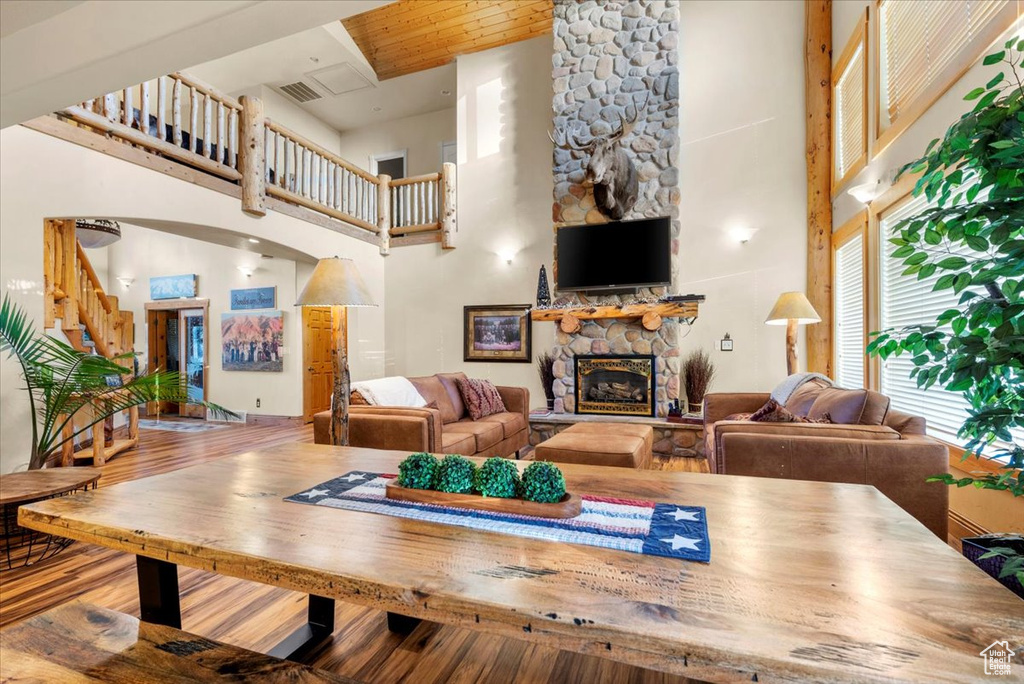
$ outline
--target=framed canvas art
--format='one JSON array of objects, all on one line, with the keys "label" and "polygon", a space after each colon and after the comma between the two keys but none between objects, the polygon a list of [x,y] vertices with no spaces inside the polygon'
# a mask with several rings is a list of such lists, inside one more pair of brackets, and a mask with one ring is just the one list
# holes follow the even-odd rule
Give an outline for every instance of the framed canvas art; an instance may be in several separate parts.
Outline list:
[{"label": "framed canvas art", "polygon": [[150,299],[155,300],[161,300],[181,298],[192,298],[197,296],[197,274],[184,274],[182,275],[150,277]]},{"label": "framed canvas art", "polygon": [[464,307],[464,361],[513,362],[529,363],[532,359],[530,305],[469,306]]},{"label": "framed canvas art", "polygon": [[230,307],[232,311],[239,310],[272,309],[276,308],[276,286],[264,287],[240,289],[232,289],[230,292]]},{"label": "framed canvas art", "polygon": [[241,313],[222,313],[221,331],[222,337],[222,370],[230,371],[283,372],[283,311],[273,311],[259,314]]}]

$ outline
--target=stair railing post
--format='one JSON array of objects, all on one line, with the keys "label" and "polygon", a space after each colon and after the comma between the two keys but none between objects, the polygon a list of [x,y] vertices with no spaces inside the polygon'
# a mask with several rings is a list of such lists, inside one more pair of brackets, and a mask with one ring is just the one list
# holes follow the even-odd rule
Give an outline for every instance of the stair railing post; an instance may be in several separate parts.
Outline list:
[{"label": "stair railing post", "polygon": [[242,210],[251,216],[261,217],[266,215],[266,165],[265,124],[263,102],[258,98],[243,95],[240,99],[242,107],[242,123],[240,151],[240,167],[242,191]]},{"label": "stair railing post", "polygon": [[449,162],[442,164],[441,175],[441,213],[440,217],[441,229],[441,243],[443,249],[453,249],[455,245],[455,234],[457,230],[456,216],[457,210],[456,179],[456,165]]},{"label": "stair railing post", "polygon": [[386,174],[379,174],[378,179],[379,179],[377,200],[376,206],[378,215],[377,218],[377,223],[379,231],[380,249],[380,255],[387,256],[390,252],[390,240],[391,218],[390,213],[391,203],[390,199],[391,187],[391,177]]}]

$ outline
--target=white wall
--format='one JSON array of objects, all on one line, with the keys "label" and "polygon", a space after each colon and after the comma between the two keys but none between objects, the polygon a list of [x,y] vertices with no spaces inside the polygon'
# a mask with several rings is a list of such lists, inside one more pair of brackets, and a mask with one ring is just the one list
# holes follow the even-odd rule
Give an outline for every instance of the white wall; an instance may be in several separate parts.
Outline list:
[{"label": "white wall", "polygon": [[[386,373],[413,375],[462,370],[473,377],[489,378],[496,383],[529,387],[533,405],[543,405],[543,392],[533,364],[463,363],[463,307],[467,305],[534,303],[539,265],[552,263],[551,203],[552,199],[551,144],[546,134],[551,122],[551,35],[458,58],[458,107],[466,119],[459,124],[458,209],[457,249],[443,252],[438,244],[392,248],[386,267],[389,306],[386,315]],[[551,323],[533,325],[534,354],[552,347],[554,330]],[[507,250],[518,252],[511,267],[499,258],[497,252]]]},{"label": "white wall", "polygon": [[343,158],[362,168],[370,169],[369,159],[372,155],[407,150],[406,176],[411,176],[438,172],[441,166],[440,143],[456,139],[456,109],[452,107],[447,109],[385,122],[342,133],[340,140],[340,153]]},{"label": "white wall", "polygon": [[[45,217],[112,216],[171,221],[229,229],[267,241],[282,243],[316,257],[339,255],[355,259],[379,307],[350,312],[350,356],[354,378],[378,377],[383,371],[384,329],[384,262],[373,245],[273,212],[258,220],[241,213],[239,200],[18,126],[0,131],[0,280],[4,289],[38,321],[42,320],[42,225]],[[0,472],[6,472],[27,461],[30,437],[28,404],[21,392],[16,365],[4,360],[0,365]]]},{"label": "white wall", "polygon": [[[145,303],[149,302],[149,277],[193,273],[198,275],[197,298],[210,300],[207,339],[210,369],[207,376],[208,400],[231,409],[266,415],[301,416],[303,412],[302,324],[300,311],[294,305],[298,285],[303,285],[309,274],[297,285],[297,262],[282,258],[261,259],[258,254],[122,223],[122,239],[105,250],[91,250],[89,259],[108,251],[109,293],[118,295],[120,308],[134,312],[136,351],[141,352],[140,365],[146,368],[148,331]],[[221,360],[221,315],[230,312],[230,289],[269,287],[277,287],[277,308],[284,313],[284,355],[282,372],[253,372],[223,371]],[[130,274],[136,281],[126,290],[117,283],[116,276]],[[248,277],[238,270],[238,266],[255,267],[253,275]],[[260,408],[255,407],[257,397],[261,400]]]},{"label": "white wall", "polygon": [[[784,330],[762,323],[780,292],[804,289],[806,224],[803,101],[803,4],[795,0],[780,2],[686,2],[681,4],[681,257],[676,289],[708,295],[699,318],[682,344],[683,354],[700,346],[710,350],[719,370],[714,391],[769,390],[785,376]],[[530,387],[534,406],[543,405],[534,365],[462,363],[462,309],[463,305],[534,302],[538,266],[552,263],[551,148],[545,133],[551,126],[551,37],[545,37],[460,58],[458,63],[459,243],[454,252],[441,252],[437,245],[394,248],[387,262],[388,311],[386,325],[387,373],[421,374],[454,369]],[[535,355],[553,346],[553,324],[533,324]],[[743,246],[729,236],[736,226],[758,229],[753,238]],[[717,343],[728,331],[735,342],[735,352],[719,352]],[[495,254],[506,249],[520,251],[510,268]],[[488,97],[499,78],[501,98]]]},{"label": "white wall", "polygon": [[264,116],[278,123],[313,142],[336,154],[340,152],[339,140],[340,136],[339,132],[328,124],[297,105],[280,93],[266,85],[262,85],[231,94],[236,98],[246,95],[261,99],[264,106]]}]

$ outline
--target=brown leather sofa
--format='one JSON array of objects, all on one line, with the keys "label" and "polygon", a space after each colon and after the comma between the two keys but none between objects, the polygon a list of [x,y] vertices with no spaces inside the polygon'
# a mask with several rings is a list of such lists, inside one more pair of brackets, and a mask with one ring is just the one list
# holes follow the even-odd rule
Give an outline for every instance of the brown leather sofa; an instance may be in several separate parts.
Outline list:
[{"label": "brown leather sofa", "polygon": [[925,419],[889,409],[889,399],[875,391],[832,389],[813,382],[804,384],[792,394],[785,407],[795,415],[814,418],[828,412],[834,424],[806,423],[768,423],[725,419],[731,415],[754,412],[769,400],[768,393],[718,393],[705,396],[704,411],[706,453],[712,473],[872,485],[945,541],[948,528],[948,487],[942,483],[926,483],[928,476],[947,472],[949,465],[948,447],[941,442],[925,435]]},{"label": "brown leather sofa", "polygon": [[[455,379],[467,377],[462,373],[444,373],[430,376],[408,378],[429,405],[423,408],[371,406],[350,406],[349,420],[350,436],[349,443],[353,446],[415,452],[510,457],[529,443],[529,389],[517,387],[496,387],[507,410],[475,421],[468,416]],[[314,441],[319,444],[330,444],[330,413],[322,412],[314,416]]]}]

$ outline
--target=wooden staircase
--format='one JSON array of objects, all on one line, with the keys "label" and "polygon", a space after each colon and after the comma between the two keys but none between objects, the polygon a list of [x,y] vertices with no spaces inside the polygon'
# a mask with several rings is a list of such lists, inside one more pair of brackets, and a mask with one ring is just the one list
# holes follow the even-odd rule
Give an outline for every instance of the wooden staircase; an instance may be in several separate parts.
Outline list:
[{"label": "wooden staircase", "polygon": [[[119,311],[117,297],[107,294],[76,236],[74,219],[48,219],[44,225],[44,329],[54,329],[58,318],[61,322],[61,328],[72,346],[80,351],[89,352],[90,347],[85,338],[86,331],[98,354],[111,359],[134,349],[134,324],[132,311]],[[126,366],[132,362],[126,359]]]}]

